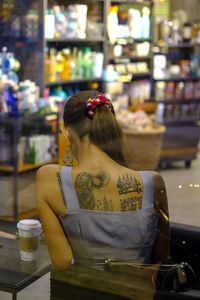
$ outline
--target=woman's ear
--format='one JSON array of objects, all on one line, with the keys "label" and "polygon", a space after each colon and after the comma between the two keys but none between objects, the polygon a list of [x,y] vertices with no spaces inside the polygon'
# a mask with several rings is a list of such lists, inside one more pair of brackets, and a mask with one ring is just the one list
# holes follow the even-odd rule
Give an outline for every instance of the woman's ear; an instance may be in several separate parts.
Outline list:
[{"label": "woman's ear", "polygon": [[69,129],[65,127],[63,123],[60,124],[61,131],[64,136],[66,140],[67,145],[70,146],[72,142],[72,139]]}]

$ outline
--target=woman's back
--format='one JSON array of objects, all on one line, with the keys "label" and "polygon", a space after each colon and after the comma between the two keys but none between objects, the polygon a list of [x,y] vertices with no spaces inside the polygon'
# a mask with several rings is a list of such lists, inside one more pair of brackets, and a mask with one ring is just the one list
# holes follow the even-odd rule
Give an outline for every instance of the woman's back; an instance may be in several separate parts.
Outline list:
[{"label": "woman's back", "polygon": [[[134,260],[147,263],[151,261],[152,248],[156,237],[158,218],[153,206],[153,184],[151,172],[143,172],[137,173],[126,168],[120,167],[121,173],[115,172],[115,176],[111,176],[110,172],[101,171],[96,176],[92,176],[89,172],[81,172],[76,175],[73,184],[72,173],[72,168],[66,167],[62,167],[61,172],[61,180],[63,193],[67,208],[66,214],[59,216],[66,234],[72,250],[75,262],[85,265],[101,268],[107,258],[126,260]],[[112,198],[115,194],[116,199]]]},{"label": "woman's back", "polygon": [[[158,188],[153,185],[152,174],[148,172],[137,172],[127,168],[123,152],[122,130],[116,119],[112,103],[106,96],[96,91],[84,91],[72,96],[66,103],[64,109],[62,131],[65,137],[67,146],[66,153],[66,163],[71,164],[74,157],[78,164],[72,168],[56,166],[46,166],[37,172],[37,195],[38,209],[47,241],[48,247],[52,262],[56,266],[68,268],[74,256],[75,261],[99,260],[102,264],[106,258],[139,260],[143,262],[149,262],[153,248],[154,261],[163,261],[167,256],[168,251],[167,242],[164,240],[169,231],[169,227],[164,218],[157,218],[161,210],[167,219],[168,213],[166,195],[163,182],[159,176]],[[65,200],[63,203],[62,190],[65,196]]]}]

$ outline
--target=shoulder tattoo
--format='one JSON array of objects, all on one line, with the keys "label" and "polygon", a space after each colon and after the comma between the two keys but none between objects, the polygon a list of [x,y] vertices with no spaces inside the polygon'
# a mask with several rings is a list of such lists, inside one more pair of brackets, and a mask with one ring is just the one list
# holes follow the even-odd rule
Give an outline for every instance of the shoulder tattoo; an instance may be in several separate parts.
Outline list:
[{"label": "shoulder tattoo", "polygon": [[98,173],[98,174],[94,176],[87,172],[82,172],[77,175],[75,179],[75,188],[79,202],[81,208],[94,210],[95,206],[94,189],[102,189],[100,188],[107,186],[110,181],[110,176],[107,172],[103,171],[102,171]]},{"label": "shoulder tattoo", "polygon": [[120,195],[123,194],[134,193],[132,192],[141,193],[142,191],[142,186],[140,182],[133,176],[127,173],[120,176],[119,176],[117,184],[118,191]]},{"label": "shoulder tattoo", "polygon": [[[141,182],[131,175],[126,173],[119,176],[117,183],[118,192],[120,196],[120,201],[121,211],[134,211],[139,210],[142,208],[142,204],[143,190]],[[131,195],[127,195],[130,194],[131,192]]]}]

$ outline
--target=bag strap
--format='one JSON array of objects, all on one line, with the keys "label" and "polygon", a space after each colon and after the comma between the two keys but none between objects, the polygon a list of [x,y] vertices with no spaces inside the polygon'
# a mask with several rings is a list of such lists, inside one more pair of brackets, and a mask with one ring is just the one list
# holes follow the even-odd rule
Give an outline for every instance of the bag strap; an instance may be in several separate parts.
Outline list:
[{"label": "bag strap", "polygon": [[154,189],[153,188],[154,202],[154,207],[156,210],[162,217],[166,222],[169,222],[169,216],[168,207],[167,196],[166,187],[163,178],[160,174],[156,172],[152,172],[153,179],[153,183]]},{"label": "bag strap", "polygon": [[159,220],[156,240],[155,241],[152,256],[152,262],[155,263],[167,263],[168,261],[169,255],[170,233],[170,228],[168,206],[166,189],[164,181],[162,177],[159,173],[155,172],[152,172],[153,180],[154,192],[153,190],[154,200],[154,207],[157,212],[159,215]]}]

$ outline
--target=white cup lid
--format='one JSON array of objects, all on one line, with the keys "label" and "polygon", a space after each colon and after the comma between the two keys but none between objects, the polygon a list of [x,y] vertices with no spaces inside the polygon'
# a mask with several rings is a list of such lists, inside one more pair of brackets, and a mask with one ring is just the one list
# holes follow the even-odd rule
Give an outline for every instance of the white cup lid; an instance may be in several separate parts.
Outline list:
[{"label": "white cup lid", "polygon": [[38,220],[32,219],[23,219],[25,220],[20,220],[17,224],[17,228],[25,230],[33,229],[37,228],[41,228],[41,224]]}]

